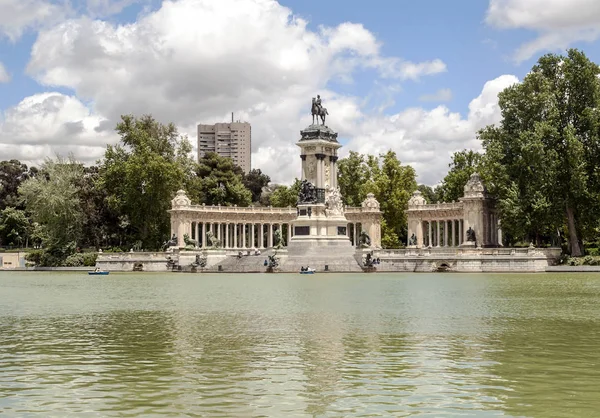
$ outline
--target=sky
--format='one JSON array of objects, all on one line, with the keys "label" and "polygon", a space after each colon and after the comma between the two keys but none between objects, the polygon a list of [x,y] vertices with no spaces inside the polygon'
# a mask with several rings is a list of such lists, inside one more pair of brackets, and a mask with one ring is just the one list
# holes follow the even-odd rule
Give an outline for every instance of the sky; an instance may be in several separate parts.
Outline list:
[{"label": "sky", "polygon": [[70,0],[0,0],[0,160],[16,158],[34,166],[48,157],[71,154],[88,165],[102,158],[107,145],[120,141],[114,129],[122,114],[150,114],[163,123],[173,122],[196,146],[196,124],[229,121],[231,117],[252,123],[252,167],[260,169],[276,183],[289,183],[301,174],[298,142],[301,130],[311,124],[310,102],[318,93],[329,112],[327,125],[339,133],[342,158],[351,150],[376,155],[393,149],[402,163],[414,166],[419,182],[434,186],[444,178],[453,153],[465,149],[481,150],[476,131],[501,119],[496,96],[505,88],[520,81],[543,53],[563,53],[569,47],[581,48],[594,62],[600,62],[600,2],[593,0],[381,0],[372,2],[349,0]]}]

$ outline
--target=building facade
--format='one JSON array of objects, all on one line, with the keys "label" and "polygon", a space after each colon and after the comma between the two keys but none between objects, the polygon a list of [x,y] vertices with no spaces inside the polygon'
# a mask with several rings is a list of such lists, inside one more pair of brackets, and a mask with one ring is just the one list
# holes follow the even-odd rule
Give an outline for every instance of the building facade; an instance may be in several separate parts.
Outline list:
[{"label": "building facade", "polygon": [[246,122],[237,122],[209,124],[199,124],[197,128],[198,144],[198,159],[202,158],[209,152],[214,152],[223,157],[231,158],[235,164],[242,168],[246,174],[251,170],[251,125]]}]

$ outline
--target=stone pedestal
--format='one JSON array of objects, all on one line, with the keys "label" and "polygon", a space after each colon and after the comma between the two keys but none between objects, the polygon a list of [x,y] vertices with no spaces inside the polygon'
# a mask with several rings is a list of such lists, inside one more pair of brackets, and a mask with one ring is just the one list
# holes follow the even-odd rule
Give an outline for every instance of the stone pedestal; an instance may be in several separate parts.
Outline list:
[{"label": "stone pedestal", "polygon": [[337,185],[337,150],[342,146],[337,140],[337,134],[327,126],[317,125],[311,125],[301,132],[301,138],[297,145],[301,148],[302,170],[301,177],[303,184],[298,206],[298,215],[293,224],[293,234],[289,244],[290,249],[313,246],[328,247],[352,247],[347,231],[348,222],[344,214],[344,209]]}]

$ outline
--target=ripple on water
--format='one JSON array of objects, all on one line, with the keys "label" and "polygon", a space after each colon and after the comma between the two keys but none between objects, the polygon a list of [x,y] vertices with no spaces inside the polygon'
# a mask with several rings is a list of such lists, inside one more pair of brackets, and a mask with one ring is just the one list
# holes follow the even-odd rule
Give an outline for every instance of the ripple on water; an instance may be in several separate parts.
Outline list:
[{"label": "ripple on water", "polygon": [[124,275],[100,281],[70,275],[0,274],[0,409],[9,415],[70,416],[150,416],[154,415],[223,416],[388,416],[469,414],[479,416],[592,416],[600,407],[596,386],[600,378],[598,334],[600,278],[584,276],[418,275],[331,275],[315,280],[283,275],[173,277]]}]

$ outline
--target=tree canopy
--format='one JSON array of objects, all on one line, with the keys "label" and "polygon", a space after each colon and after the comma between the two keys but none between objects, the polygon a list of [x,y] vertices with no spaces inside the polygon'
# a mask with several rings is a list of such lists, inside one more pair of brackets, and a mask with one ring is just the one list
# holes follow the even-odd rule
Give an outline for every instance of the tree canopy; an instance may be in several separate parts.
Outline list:
[{"label": "tree canopy", "polygon": [[581,236],[586,229],[597,227],[600,210],[600,172],[597,168],[600,155],[600,96],[599,67],[578,50],[570,49],[565,56],[552,54],[543,55],[521,83],[509,87],[499,94],[499,105],[502,112],[502,119],[498,126],[488,126],[479,133],[485,153],[485,170],[494,175],[491,190],[498,196],[503,228],[514,236],[526,236],[533,239],[554,234],[566,225],[569,247],[573,256],[583,255]]}]

